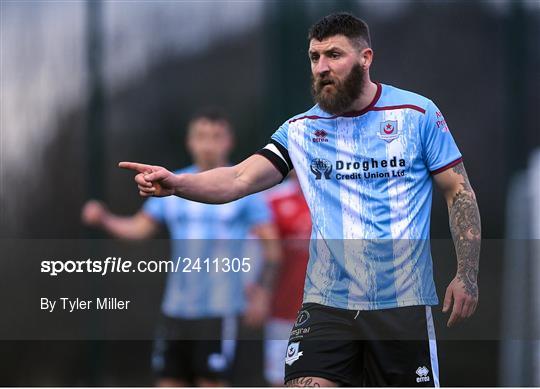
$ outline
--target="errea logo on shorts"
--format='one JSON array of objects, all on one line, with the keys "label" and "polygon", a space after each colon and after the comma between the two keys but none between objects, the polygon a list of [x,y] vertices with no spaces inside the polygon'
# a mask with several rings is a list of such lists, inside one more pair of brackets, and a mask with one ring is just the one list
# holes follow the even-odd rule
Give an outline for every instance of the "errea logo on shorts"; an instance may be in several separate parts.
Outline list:
[{"label": "errea logo on shorts", "polygon": [[429,373],[429,369],[425,366],[422,366],[417,368],[416,373],[419,376],[415,379],[417,383],[428,382],[430,381]]}]

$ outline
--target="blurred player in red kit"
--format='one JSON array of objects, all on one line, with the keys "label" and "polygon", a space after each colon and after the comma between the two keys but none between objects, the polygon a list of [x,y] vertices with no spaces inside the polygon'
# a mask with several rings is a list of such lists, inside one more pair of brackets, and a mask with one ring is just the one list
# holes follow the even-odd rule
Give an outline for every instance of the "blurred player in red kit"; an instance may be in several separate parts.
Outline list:
[{"label": "blurred player in red kit", "polygon": [[277,188],[268,192],[267,198],[282,244],[283,262],[276,283],[271,305],[271,316],[265,328],[265,379],[274,386],[283,386],[284,378],[284,361],[289,335],[295,323],[302,302],[304,281],[309,254],[309,241],[312,227],[309,209],[303,195],[296,175],[294,171],[289,174],[289,179]]}]

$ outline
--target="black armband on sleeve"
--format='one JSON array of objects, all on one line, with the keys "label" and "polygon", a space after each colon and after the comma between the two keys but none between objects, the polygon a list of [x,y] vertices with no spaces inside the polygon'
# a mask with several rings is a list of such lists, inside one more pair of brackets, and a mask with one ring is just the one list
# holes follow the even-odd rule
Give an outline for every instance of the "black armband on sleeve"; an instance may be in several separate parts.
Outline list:
[{"label": "black armband on sleeve", "polygon": [[283,176],[285,178],[293,167],[292,163],[289,156],[287,149],[278,142],[274,140],[270,140],[270,142],[262,149],[255,153],[258,154],[268,159],[278,170]]}]

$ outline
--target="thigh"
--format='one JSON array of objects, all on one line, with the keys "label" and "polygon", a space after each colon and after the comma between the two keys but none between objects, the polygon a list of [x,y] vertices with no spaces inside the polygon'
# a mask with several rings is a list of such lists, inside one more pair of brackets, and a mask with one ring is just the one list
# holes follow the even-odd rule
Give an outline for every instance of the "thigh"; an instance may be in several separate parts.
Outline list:
[{"label": "thigh", "polygon": [[365,383],[368,386],[420,386],[439,387],[439,372],[435,336],[430,307],[420,306],[414,306],[368,312],[360,314],[357,320],[362,332],[366,337],[364,353]]},{"label": "thigh", "polygon": [[360,372],[362,354],[359,341],[355,340],[353,322],[354,312],[346,310],[328,307],[317,304],[309,303],[303,305],[291,333],[285,356],[285,381],[290,385],[300,379],[313,378],[322,378],[341,385],[349,385],[356,386],[361,379]]}]

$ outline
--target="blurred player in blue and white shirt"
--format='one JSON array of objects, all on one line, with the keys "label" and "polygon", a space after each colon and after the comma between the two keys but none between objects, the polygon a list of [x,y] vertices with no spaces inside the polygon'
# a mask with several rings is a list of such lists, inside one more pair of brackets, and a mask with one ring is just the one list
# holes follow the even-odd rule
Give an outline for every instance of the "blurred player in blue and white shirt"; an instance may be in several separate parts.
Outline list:
[{"label": "blurred player in blue and white shirt", "polygon": [[[149,238],[157,231],[160,224],[167,226],[170,236],[173,261],[182,258],[180,270],[168,273],[162,305],[164,319],[154,346],[152,362],[160,386],[225,385],[229,379],[234,353],[238,314],[245,313],[246,324],[261,325],[268,311],[270,294],[257,285],[245,285],[246,273],[254,273],[258,258],[243,259],[258,248],[249,247],[263,242],[266,263],[277,263],[279,250],[274,239],[277,235],[271,222],[270,211],[261,195],[256,194],[225,204],[216,205],[199,203],[177,197],[148,199],[137,214],[127,217],[114,215],[97,201],[89,201],[83,209],[83,219],[87,224],[100,227],[118,238],[137,239]],[[233,145],[233,136],[230,124],[224,115],[215,110],[207,110],[195,116],[189,124],[187,147],[194,160],[194,164],[175,173],[197,173],[228,164],[228,157]],[[272,278],[273,266],[265,266],[263,277]],[[251,240],[250,233],[264,240]],[[248,291],[249,303],[244,297]]]},{"label": "blurred player in blue and white shirt", "polygon": [[[251,243],[258,245],[258,241],[246,240],[251,232],[260,232],[262,226],[270,222],[271,216],[268,209],[260,195],[254,195],[230,203],[219,205],[203,204],[175,197],[148,199],[141,210],[154,221],[167,225],[171,239],[173,259],[184,258],[181,268],[187,271],[169,272],[162,307],[163,313],[169,317],[192,318],[225,316],[243,312],[245,308],[244,292],[240,286],[244,281],[243,271],[215,271],[216,264],[215,259],[229,258],[224,265],[223,260],[216,266],[232,268],[232,259],[240,257],[240,267]],[[191,173],[200,171],[196,164],[178,171],[178,173]],[[254,258],[250,258],[249,268],[254,270]],[[204,263],[205,258],[209,258],[210,262]],[[199,265],[203,270],[196,270]],[[235,261],[235,269],[239,266]]]}]

